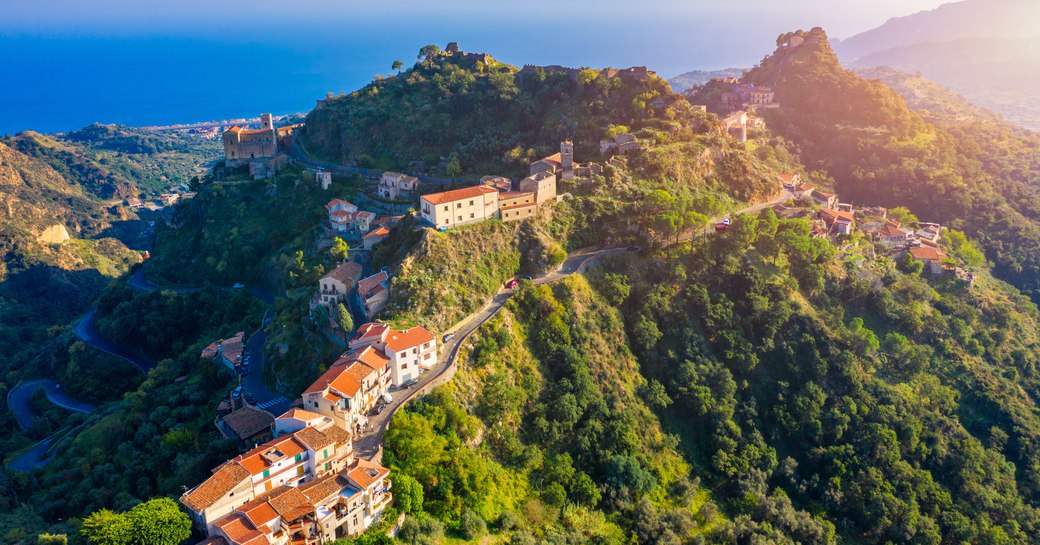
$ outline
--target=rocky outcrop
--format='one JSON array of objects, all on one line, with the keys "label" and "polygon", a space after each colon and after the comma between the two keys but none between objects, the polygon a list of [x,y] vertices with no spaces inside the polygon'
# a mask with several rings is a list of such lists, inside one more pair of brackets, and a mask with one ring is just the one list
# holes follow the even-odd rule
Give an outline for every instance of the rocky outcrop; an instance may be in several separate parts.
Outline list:
[{"label": "rocky outcrop", "polygon": [[38,235],[37,240],[44,243],[53,244],[60,244],[70,239],[69,233],[65,226],[61,224],[56,224],[44,229],[42,233]]}]

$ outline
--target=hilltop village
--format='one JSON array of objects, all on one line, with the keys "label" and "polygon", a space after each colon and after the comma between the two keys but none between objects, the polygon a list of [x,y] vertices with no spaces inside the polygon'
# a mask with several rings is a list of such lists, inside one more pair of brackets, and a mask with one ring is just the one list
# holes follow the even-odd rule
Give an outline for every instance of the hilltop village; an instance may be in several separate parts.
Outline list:
[{"label": "hilltop village", "polygon": [[[393,273],[389,269],[370,270],[371,253],[408,219],[409,228],[444,232],[488,221],[519,222],[547,215],[555,202],[573,197],[559,189],[598,183],[607,168],[623,170],[653,144],[636,133],[615,132],[598,143],[599,161],[579,162],[571,138],[559,142],[557,152],[528,163],[525,176],[515,180],[492,172],[470,183],[421,175],[313,163],[295,148],[294,134],[307,128],[301,124],[275,128],[270,114],[261,114],[259,130],[235,126],[224,131],[225,167],[245,170],[253,179],[269,179],[292,162],[301,162],[309,175],[304,179],[331,193],[325,206],[320,245],[348,241],[344,259],[321,277],[310,301],[311,316],[324,316],[327,335],[343,347],[341,355],[294,401],[258,403],[248,390],[238,386],[220,405],[215,423],[223,436],[237,442],[242,453],[213,469],[212,476],[180,497],[205,545],[310,544],[356,536],[377,523],[393,501],[391,472],[380,463],[383,410],[391,406],[391,412],[419,391],[412,388],[434,370],[444,370],[454,357],[451,332],[433,332],[422,326],[400,327],[378,320],[392,297]],[[905,212],[841,202],[838,195],[813,186],[796,173],[778,173],[770,196],[747,208],[714,219],[704,233],[729,231],[735,215],[770,208],[778,218],[803,218],[811,225],[811,237],[828,239],[839,247],[860,231],[878,252],[917,263],[933,276],[949,273],[971,285],[975,278],[946,256],[940,245],[944,229],[937,223],[923,223]],[[719,112],[718,131],[743,145],[766,125],[759,110],[777,108],[774,90],[728,78],[708,81],[699,96],[712,99],[699,110]],[[251,356],[244,331],[206,347],[200,356],[220,362],[241,379],[248,376]],[[335,194],[334,178],[360,173],[363,189],[357,204]],[[654,77],[643,68],[614,71],[613,77],[638,78]],[[450,43],[448,53],[464,60],[472,58]],[[359,317],[360,326],[337,320],[343,313]],[[798,48],[801,38],[793,35],[783,47]],[[516,278],[507,280],[506,288],[516,287]],[[699,236],[700,228],[684,236]]]}]

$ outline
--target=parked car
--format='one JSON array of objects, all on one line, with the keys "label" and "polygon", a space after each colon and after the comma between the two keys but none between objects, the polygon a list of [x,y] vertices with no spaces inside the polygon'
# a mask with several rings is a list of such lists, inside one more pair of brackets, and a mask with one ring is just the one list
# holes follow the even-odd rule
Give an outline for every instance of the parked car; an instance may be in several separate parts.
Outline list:
[{"label": "parked car", "polygon": [[383,393],[380,397],[383,401],[383,402],[388,404],[393,402],[393,397],[388,393]]},{"label": "parked car", "polygon": [[728,230],[729,225],[725,223],[720,223],[715,225],[715,229],[714,227],[715,232],[724,232]]},{"label": "parked car", "polygon": [[728,217],[721,222],[725,225],[728,226],[731,224],[731,219]]},{"label": "parked car", "polygon": [[232,389],[231,395],[232,399],[239,399],[242,397],[244,389],[241,386],[240,387],[236,387],[233,391]]},{"label": "parked car", "polygon": [[517,287],[519,283],[517,279],[513,278],[506,282],[505,287],[509,289],[512,289]]},{"label": "parked car", "polygon": [[257,402],[256,396],[251,393],[247,392],[244,396],[245,401],[251,405],[255,405]]},{"label": "parked car", "polygon": [[442,341],[442,342],[446,343],[453,339],[455,337],[455,333],[448,333],[443,336]]},{"label": "parked car", "polygon": [[413,378],[405,382],[403,385],[404,388],[410,388],[414,386],[418,383],[418,380]]},{"label": "parked car", "polygon": [[531,275],[523,275],[519,277],[522,280],[532,281],[533,279]]},{"label": "parked car", "polygon": [[241,283],[236,283],[232,285],[233,289],[240,289],[245,287],[245,285]]},{"label": "parked car", "polygon": [[240,377],[244,377],[248,376],[249,372],[249,370],[247,366],[242,366],[240,369]]},{"label": "parked car", "polygon": [[371,415],[376,416],[374,415],[379,415],[384,410],[385,406],[384,404],[378,404],[374,406],[370,412]]},{"label": "parked car", "polygon": [[60,390],[62,387],[60,383],[56,383],[55,385],[55,389],[58,390]]}]

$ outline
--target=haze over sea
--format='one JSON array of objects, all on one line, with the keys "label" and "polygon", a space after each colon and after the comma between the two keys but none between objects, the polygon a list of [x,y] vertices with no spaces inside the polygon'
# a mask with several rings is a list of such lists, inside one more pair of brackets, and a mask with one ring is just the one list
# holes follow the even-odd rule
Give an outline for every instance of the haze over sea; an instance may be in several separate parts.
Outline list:
[{"label": "haze over sea", "polygon": [[879,0],[836,3],[831,0],[749,0],[743,3],[654,0],[637,5],[614,0],[555,3],[539,0],[505,6],[462,0],[438,11],[410,0],[388,0],[379,4],[299,0],[290,3],[259,0],[247,5],[189,0],[159,6],[126,0],[103,0],[87,3],[70,0],[8,0],[0,5],[0,50],[4,62],[0,78],[0,134],[22,131],[61,132],[96,122],[136,125],[158,125],[308,111],[327,92],[351,91],[369,82],[375,74],[388,74],[395,58],[410,66],[423,44],[458,41],[464,50],[489,53],[510,64],[558,64],[595,67],[645,65],[667,78],[689,70],[753,65],[773,49],[776,35],[791,29],[823,26],[833,36],[845,37],[881,24],[885,19],[937,6],[942,0]]}]

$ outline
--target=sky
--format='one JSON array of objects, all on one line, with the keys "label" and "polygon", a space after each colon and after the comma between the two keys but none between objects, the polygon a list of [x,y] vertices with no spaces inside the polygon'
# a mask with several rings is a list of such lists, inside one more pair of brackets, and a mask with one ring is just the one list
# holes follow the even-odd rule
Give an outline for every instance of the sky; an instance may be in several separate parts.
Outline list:
[{"label": "sky", "polygon": [[4,51],[4,70],[0,77],[0,133],[31,129],[47,132],[70,130],[94,121],[146,125],[254,116],[261,110],[277,113],[305,112],[327,91],[349,91],[365,85],[376,74],[387,74],[394,59],[413,62],[420,46],[458,41],[464,50],[486,52],[509,64],[557,64],[592,67],[645,65],[667,78],[689,70],[751,66],[773,50],[778,33],[821,25],[833,37],[845,38],[880,25],[889,18],[937,7],[944,0],[639,0],[526,0],[519,2],[460,0],[439,3],[410,0],[162,0],[0,0],[0,51]]}]

